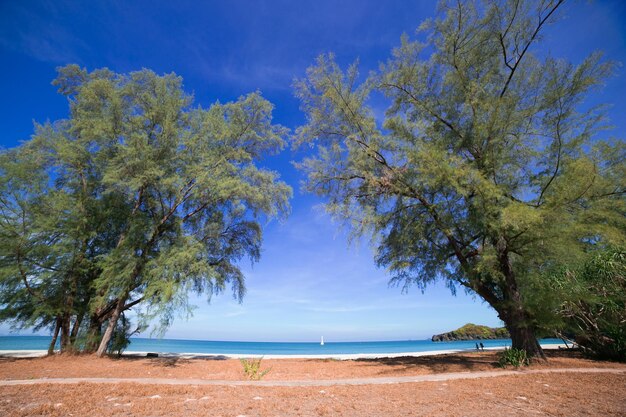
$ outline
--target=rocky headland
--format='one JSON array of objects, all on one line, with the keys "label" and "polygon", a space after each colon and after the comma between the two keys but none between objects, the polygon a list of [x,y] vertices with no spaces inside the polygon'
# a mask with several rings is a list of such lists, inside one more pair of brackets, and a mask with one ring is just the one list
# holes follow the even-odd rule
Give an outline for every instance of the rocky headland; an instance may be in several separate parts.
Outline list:
[{"label": "rocky headland", "polygon": [[495,339],[503,339],[511,337],[506,329],[507,328],[492,328],[487,326],[477,325],[469,323],[456,330],[432,336],[431,340],[435,342],[446,341],[474,340]]}]

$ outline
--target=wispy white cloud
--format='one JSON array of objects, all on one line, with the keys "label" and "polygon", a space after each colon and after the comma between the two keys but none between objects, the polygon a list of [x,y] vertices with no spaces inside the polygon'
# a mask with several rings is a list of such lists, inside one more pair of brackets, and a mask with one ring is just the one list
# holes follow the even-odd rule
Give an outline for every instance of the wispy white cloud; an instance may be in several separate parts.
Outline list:
[{"label": "wispy white cloud", "polygon": [[273,64],[270,62],[262,62],[248,63],[232,60],[225,62],[217,62],[212,59],[210,50],[203,51],[201,46],[196,45],[194,46],[189,46],[191,53],[196,59],[192,70],[200,77],[212,83],[219,83],[235,85],[242,90],[247,91],[259,89],[265,92],[275,90],[286,91],[290,91],[292,87],[292,81],[294,74],[298,72],[300,68],[289,65]]},{"label": "wispy white cloud", "polygon": [[88,45],[81,39],[73,35],[70,28],[58,22],[58,11],[51,2],[41,2],[42,9],[36,13],[26,7],[29,3],[23,2],[5,2],[1,10],[5,17],[0,19],[0,47],[23,53],[41,61],[57,64],[64,64],[74,62],[81,63],[81,57],[88,49]]},{"label": "wispy white cloud", "polygon": [[245,310],[239,310],[241,311],[236,311],[225,313],[224,313],[220,316],[224,318],[229,318],[241,316],[247,314],[247,311]]}]

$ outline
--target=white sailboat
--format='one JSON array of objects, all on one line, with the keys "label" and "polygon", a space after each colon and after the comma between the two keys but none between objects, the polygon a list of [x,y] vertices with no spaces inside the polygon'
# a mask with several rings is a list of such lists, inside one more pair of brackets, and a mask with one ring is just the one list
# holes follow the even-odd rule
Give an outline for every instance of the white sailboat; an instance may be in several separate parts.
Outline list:
[{"label": "white sailboat", "polygon": [[323,336],[321,336],[321,340],[320,345],[323,346],[324,344],[324,340]]}]

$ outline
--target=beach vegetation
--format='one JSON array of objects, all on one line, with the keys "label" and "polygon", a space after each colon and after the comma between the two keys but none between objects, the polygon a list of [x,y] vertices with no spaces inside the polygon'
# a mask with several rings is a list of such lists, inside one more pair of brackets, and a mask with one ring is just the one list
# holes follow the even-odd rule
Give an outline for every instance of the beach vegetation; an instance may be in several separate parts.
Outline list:
[{"label": "beach vegetation", "polygon": [[503,351],[499,353],[499,357],[498,364],[500,367],[505,368],[508,366],[512,366],[516,368],[529,365],[530,361],[526,351],[522,349],[510,348],[506,347]]},{"label": "beach vegetation", "polygon": [[535,298],[531,298],[533,308],[539,311],[545,322],[546,333],[555,332],[558,336],[575,341],[577,346],[587,355],[598,358],[626,362],[626,249],[613,247],[591,253],[582,261],[567,265],[560,265],[547,272],[541,277],[541,281],[549,286],[550,290],[546,292],[534,291]]},{"label": "beach vegetation", "polygon": [[[541,49],[542,34],[560,17],[564,1],[492,1],[442,2],[437,18],[423,22],[415,38],[404,35],[388,60],[367,77],[360,76],[358,61],[344,70],[332,54],[323,55],[294,86],[307,122],[297,130],[295,146],[311,147],[316,151],[297,165],[309,176],[305,189],[328,198],[327,210],[339,219],[344,219],[355,236],[372,236],[377,264],[393,273],[391,282],[406,290],[414,285],[423,290],[431,283],[442,279],[453,292],[461,289],[480,297],[494,309],[509,331],[514,349],[525,351],[529,357],[545,357],[536,337],[542,335],[542,320],[530,304],[533,293],[550,291],[547,279],[528,284],[553,265],[573,262],[593,250],[624,242],[626,202],[624,198],[625,142],[601,137],[606,126],[604,107],[587,104],[586,99],[614,73],[615,65],[596,52],[575,64],[556,58]],[[379,110],[385,99],[387,106],[384,113]]]},{"label": "beach vegetation", "polygon": [[263,357],[260,358],[240,358],[240,363],[242,364],[243,370],[244,375],[250,380],[256,381],[260,380],[271,371],[271,367],[261,371],[261,364]]},{"label": "beach vegetation", "polygon": [[59,68],[54,84],[69,103],[69,118],[36,125],[32,138],[17,147],[0,152],[0,320],[11,322],[14,327],[50,328],[53,332],[52,348],[60,335],[62,352],[73,350],[78,339],[85,341],[83,349],[102,355],[110,347],[121,319],[130,311],[140,326],[151,323],[166,329],[176,315],[190,315],[189,292],[210,296],[231,289],[235,298],[241,300],[246,292],[240,261],[247,258],[252,262],[259,260],[262,238],[261,222],[286,214],[291,190],[276,173],[259,165],[260,159],[281,149],[288,130],[272,121],[273,105],[256,92],[227,103],[216,103],[207,108],[194,105],[192,96],[184,91],[182,79],[174,74],[158,75],[148,69],[121,75],[104,68],[90,72],[74,64]]},{"label": "beach vegetation", "polygon": [[138,327],[132,331],[132,323],[123,312],[118,321],[108,345],[107,350],[108,353],[120,357],[124,351],[130,344],[130,338],[133,334],[137,334],[141,332],[141,327]]}]

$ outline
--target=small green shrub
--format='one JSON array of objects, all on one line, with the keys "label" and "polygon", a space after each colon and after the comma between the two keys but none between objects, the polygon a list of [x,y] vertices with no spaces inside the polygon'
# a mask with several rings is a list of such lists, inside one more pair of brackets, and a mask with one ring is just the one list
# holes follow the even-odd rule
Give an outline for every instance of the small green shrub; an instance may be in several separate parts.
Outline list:
[{"label": "small green shrub", "polygon": [[251,359],[241,358],[240,361],[243,367],[244,374],[248,379],[253,380],[261,380],[266,374],[270,372],[271,368],[266,369],[261,372],[261,365],[262,357],[257,359]]},{"label": "small green shrub", "polygon": [[130,337],[134,332],[131,331],[131,325],[129,320],[128,320],[123,313],[118,320],[112,336],[107,347],[108,354],[114,354],[120,357],[125,349],[131,344]]},{"label": "small green shrub", "polygon": [[521,349],[511,348],[505,348],[505,350],[499,354],[499,363],[498,361],[500,367],[504,368],[508,366],[513,366],[517,368],[529,365],[530,361],[525,350]]}]

